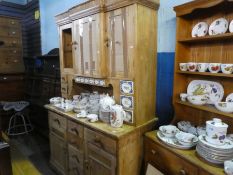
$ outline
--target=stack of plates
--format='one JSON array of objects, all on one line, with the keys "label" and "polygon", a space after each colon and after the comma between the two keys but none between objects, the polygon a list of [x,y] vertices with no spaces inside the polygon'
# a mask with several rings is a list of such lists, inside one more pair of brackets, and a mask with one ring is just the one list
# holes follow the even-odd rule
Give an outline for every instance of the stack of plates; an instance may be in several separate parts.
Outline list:
[{"label": "stack of plates", "polygon": [[200,135],[199,138],[198,145],[197,143],[196,150],[198,155],[207,161],[214,164],[219,164],[219,165],[224,163],[224,161],[228,160],[233,159],[233,143],[231,140],[227,139],[225,139],[225,143],[223,145],[219,146],[211,144],[206,141],[206,136],[204,135]]}]

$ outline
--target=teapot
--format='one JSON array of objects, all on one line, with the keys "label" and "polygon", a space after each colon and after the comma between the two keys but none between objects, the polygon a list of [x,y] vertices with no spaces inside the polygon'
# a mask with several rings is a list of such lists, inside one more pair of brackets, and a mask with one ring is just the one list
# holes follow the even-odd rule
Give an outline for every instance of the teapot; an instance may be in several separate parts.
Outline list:
[{"label": "teapot", "polygon": [[110,122],[112,127],[121,127],[123,124],[124,118],[126,117],[126,113],[123,109],[121,105],[114,105],[112,106],[111,107]]}]

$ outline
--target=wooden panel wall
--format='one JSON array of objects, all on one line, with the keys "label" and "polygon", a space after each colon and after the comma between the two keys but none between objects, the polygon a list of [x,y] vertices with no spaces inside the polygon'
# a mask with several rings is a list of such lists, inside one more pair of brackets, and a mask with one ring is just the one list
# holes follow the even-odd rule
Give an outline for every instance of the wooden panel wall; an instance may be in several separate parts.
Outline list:
[{"label": "wooden panel wall", "polygon": [[20,18],[22,21],[23,42],[23,45],[24,57],[31,57],[39,55],[41,55],[41,47],[40,26],[40,20],[35,20],[34,17],[34,11],[38,9],[39,9],[39,0],[33,0],[26,5],[21,5],[5,2],[0,2],[0,15],[11,16]]}]

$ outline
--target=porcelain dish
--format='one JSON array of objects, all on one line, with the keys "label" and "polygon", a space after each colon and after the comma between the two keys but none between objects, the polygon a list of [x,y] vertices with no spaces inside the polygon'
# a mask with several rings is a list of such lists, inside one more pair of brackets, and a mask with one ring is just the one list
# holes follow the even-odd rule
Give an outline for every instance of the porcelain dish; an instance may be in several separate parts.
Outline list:
[{"label": "porcelain dish", "polygon": [[182,132],[178,132],[175,136],[175,137],[178,141],[180,144],[187,146],[193,146],[197,144],[198,140],[197,136],[194,135],[189,133]]},{"label": "porcelain dish", "polygon": [[215,104],[215,102],[220,102],[223,98],[224,94],[224,90],[222,85],[220,83],[212,81],[200,80],[194,80],[190,82],[187,88],[187,94],[190,95],[202,95],[207,94],[209,98],[207,102],[207,104]]},{"label": "porcelain dish", "polygon": [[157,136],[159,139],[160,140],[167,145],[175,148],[187,150],[188,149],[190,149],[196,145],[194,145],[188,146],[180,144],[177,140],[177,139],[173,137],[174,138],[169,138],[164,135],[163,134],[161,131],[158,131],[157,134]]},{"label": "porcelain dish", "polygon": [[225,74],[232,74],[233,70],[233,64],[221,64],[221,71]]},{"label": "porcelain dish", "polygon": [[228,22],[225,18],[219,18],[217,19],[211,23],[210,27],[209,28],[209,35],[214,35],[223,34],[227,32],[229,23]]},{"label": "porcelain dish", "polygon": [[233,102],[233,93],[229,94],[226,98],[226,102]]},{"label": "porcelain dish", "polygon": [[233,33],[233,20],[232,20],[229,25],[229,29],[230,33]]},{"label": "porcelain dish", "polygon": [[176,126],[172,125],[163,125],[165,126],[160,126],[159,129],[159,131],[161,131],[163,135],[169,138],[171,138],[175,137],[175,136],[179,131],[179,130]]},{"label": "porcelain dish", "polygon": [[133,83],[134,85],[133,81],[131,81],[121,80],[120,83],[120,87],[121,93],[128,94],[133,94],[134,92],[134,88],[133,85],[134,87]]},{"label": "porcelain dish", "polygon": [[233,113],[233,102],[216,102],[215,105],[216,108],[220,111],[227,113]]},{"label": "porcelain dish", "polygon": [[200,37],[205,36],[208,32],[208,24],[205,22],[200,22],[198,23],[193,27],[192,32],[192,37]]},{"label": "porcelain dish", "polygon": [[189,95],[187,98],[190,103],[196,105],[202,105],[206,104],[209,99],[207,95],[203,94],[205,95]]}]

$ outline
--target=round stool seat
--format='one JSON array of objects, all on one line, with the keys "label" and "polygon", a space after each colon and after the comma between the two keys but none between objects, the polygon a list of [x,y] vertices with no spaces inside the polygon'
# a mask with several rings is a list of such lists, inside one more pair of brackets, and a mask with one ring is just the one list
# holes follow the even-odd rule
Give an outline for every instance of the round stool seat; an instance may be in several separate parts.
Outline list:
[{"label": "round stool seat", "polygon": [[33,126],[32,126],[29,118],[27,114],[26,116],[24,110],[28,105],[29,107],[29,102],[23,101],[20,101],[16,102],[8,102],[4,103],[3,109],[6,111],[11,110],[13,109],[16,113],[12,115],[10,119],[8,128],[7,133],[9,135],[15,136],[16,135],[27,134],[31,131],[33,130]]}]

